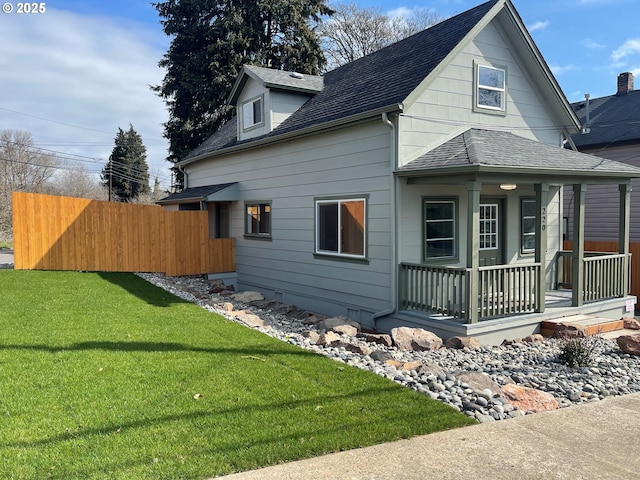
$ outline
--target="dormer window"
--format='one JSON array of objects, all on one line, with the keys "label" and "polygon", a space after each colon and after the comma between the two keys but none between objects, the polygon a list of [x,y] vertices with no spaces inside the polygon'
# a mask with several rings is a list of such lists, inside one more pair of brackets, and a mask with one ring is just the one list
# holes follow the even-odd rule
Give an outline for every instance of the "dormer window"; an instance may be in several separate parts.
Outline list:
[{"label": "dormer window", "polygon": [[474,110],[481,111],[487,113],[505,114],[506,90],[506,70],[483,65],[476,65],[475,98]]},{"label": "dormer window", "polygon": [[243,123],[243,130],[245,131],[250,129],[263,123],[263,97],[260,96],[243,103],[242,107]]}]

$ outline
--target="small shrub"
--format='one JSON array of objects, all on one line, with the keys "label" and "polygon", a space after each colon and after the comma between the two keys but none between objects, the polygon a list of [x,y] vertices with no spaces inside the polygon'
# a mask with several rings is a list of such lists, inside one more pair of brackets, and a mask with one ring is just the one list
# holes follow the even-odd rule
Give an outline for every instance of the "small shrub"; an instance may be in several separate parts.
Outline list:
[{"label": "small shrub", "polygon": [[588,367],[594,363],[596,351],[598,347],[600,338],[597,336],[588,336],[584,337],[573,337],[561,339],[560,348],[559,361],[571,367]]}]

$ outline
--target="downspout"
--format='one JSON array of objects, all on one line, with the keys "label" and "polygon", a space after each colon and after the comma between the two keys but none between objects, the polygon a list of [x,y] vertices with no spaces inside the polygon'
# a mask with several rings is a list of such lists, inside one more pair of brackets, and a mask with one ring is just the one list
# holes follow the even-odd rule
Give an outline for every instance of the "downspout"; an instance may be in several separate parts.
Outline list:
[{"label": "downspout", "polygon": [[396,128],[393,122],[389,120],[388,116],[386,112],[382,112],[381,116],[382,122],[391,129],[390,154],[390,173],[391,171],[390,181],[392,208],[390,209],[392,234],[390,239],[391,257],[391,307],[377,312],[372,315],[371,320],[373,329],[376,329],[376,323],[379,318],[393,314],[397,309],[397,299],[398,295],[397,274],[398,269],[397,254],[397,211],[398,207],[397,190],[397,179],[395,175],[397,150],[396,143]]},{"label": "downspout", "polygon": [[186,190],[188,187],[188,176],[183,166],[179,165],[177,167],[179,171],[183,174],[183,190]]}]

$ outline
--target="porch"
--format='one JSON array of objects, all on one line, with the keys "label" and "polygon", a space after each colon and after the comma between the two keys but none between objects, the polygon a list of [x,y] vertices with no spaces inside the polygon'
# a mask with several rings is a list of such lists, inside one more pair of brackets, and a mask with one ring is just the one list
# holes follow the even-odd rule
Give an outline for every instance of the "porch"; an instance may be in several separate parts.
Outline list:
[{"label": "porch", "polygon": [[523,264],[478,267],[476,276],[472,268],[454,267],[445,267],[437,265],[400,263],[400,276],[399,304],[400,310],[427,313],[431,319],[451,320],[467,324],[524,314],[543,313],[547,310],[581,306],[618,298],[625,298],[629,293],[631,262],[631,254],[620,253],[585,252],[582,260],[575,260],[573,251],[559,251],[552,263],[554,282],[554,290],[539,287],[545,285],[541,264],[534,262]]}]

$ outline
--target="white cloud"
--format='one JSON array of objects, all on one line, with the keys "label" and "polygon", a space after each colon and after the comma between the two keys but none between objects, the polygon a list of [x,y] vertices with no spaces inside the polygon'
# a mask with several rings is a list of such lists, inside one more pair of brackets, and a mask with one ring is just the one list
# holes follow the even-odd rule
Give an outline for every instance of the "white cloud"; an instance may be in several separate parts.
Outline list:
[{"label": "white cloud", "polygon": [[549,24],[550,22],[546,20],[544,21],[539,21],[532,24],[527,27],[530,33],[538,30],[542,30],[546,28]]},{"label": "white cloud", "polygon": [[556,65],[550,65],[550,68],[553,74],[557,76],[561,75],[568,72],[574,71],[578,69],[575,65],[571,64],[562,66]]},{"label": "white cloud", "polygon": [[391,10],[386,13],[389,17],[394,18],[404,18],[408,17],[412,14],[413,10],[406,7],[401,7]]},{"label": "white cloud", "polygon": [[593,50],[600,50],[605,48],[605,45],[599,43],[589,38],[588,38],[581,41],[581,45],[582,45],[588,49]]},{"label": "white cloud", "polygon": [[636,54],[640,54],[640,38],[628,39],[622,46],[621,46],[613,52],[611,56],[613,60],[617,62],[626,57]]},{"label": "white cloud", "polygon": [[[50,149],[106,160],[111,152],[118,127],[127,129],[130,122],[142,137],[147,149],[147,159],[152,177],[160,170],[164,182],[168,183],[168,162],[164,161],[168,144],[162,137],[162,123],[167,120],[167,114],[162,100],[151,91],[149,86],[161,83],[164,73],[157,65],[168,44],[160,32],[151,31],[144,25],[127,21],[85,16],[48,7],[46,14],[25,16],[15,15],[0,17],[0,69],[3,73],[3,94],[0,98],[0,129],[28,130],[37,144]],[[91,171],[100,170],[95,164]],[[69,124],[85,128],[71,128]],[[5,111],[11,110],[25,115]]]}]

